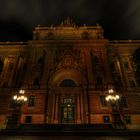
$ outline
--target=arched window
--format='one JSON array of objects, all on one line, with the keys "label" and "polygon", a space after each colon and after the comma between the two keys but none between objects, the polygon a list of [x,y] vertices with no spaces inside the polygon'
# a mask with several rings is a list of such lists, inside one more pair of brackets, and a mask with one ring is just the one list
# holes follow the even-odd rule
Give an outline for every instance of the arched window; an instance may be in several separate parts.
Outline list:
[{"label": "arched window", "polygon": [[60,87],[76,87],[76,85],[74,81],[70,79],[66,79],[64,80],[60,83]]},{"label": "arched window", "polygon": [[95,63],[99,63],[99,60],[97,56],[93,56],[93,62]]},{"label": "arched window", "polygon": [[103,85],[103,81],[102,77],[99,77],[99,75],[96,79],[96,84],[99,85]]},{"label": "arched window", "polygon": [[33,85],[39,85],[39,79],[37,78],[35,78],[33,82]]},{"label": "arched window", "polygon": [[39,78],[35,78],[33,81],[33,85],[32,88],[35,89],[40,89],[40,85]]}]

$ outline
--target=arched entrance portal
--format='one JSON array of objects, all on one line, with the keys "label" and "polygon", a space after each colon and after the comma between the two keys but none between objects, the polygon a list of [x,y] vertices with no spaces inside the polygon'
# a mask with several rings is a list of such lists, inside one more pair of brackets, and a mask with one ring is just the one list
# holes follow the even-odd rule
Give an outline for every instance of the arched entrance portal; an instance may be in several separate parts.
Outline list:
[{"label": "arched entrance portal", "polygon": [[50,80],[49,87],[50,85],[50,90],[48,96],[48,123],[75,123],[73,124],[82,123],[86,123],[86,116],[85,118],[88,109],[87,108],[87,102],[86,92],[83,85],[84,85],[84,79],[81,74],[77,71],[73,70],[63,70],[54,74],[52,78]]}]

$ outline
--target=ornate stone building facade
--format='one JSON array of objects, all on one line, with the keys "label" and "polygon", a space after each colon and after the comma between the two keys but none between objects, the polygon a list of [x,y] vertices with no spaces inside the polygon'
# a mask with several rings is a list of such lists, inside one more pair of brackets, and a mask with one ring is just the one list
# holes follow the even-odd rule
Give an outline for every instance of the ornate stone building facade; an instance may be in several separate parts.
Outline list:
[{"label": "ornate stone building facade", "polygon": [[[133,55],[140,46],[140,41],[134,41],[130,40],[124,41],[111,41],[104,38],[102,26],[86,26],[86,25],[79,27],[74,24],[70,19],[66,19],[59,27],[45,27],[37,26],[33,32],[33,40],[25,42],[0,42],[0,127],[4,126],[14,110],[12,104],[12,96],[20,90],[18,89],[24,89],[28,100],[21,108],[21,123],[38,123],[42,124],[46,123],[53,124],[88,124],[117,123],[118,125],[121,120],[125,123],[126,127],[131,129],[140,128],[140,88],[135,75],[134,66],[132,59]],[[105,97],[107,95],[110,88],[114,89],[115,93],[120,95],[119,101],[112,108],[111,104],[106,102]]]}]

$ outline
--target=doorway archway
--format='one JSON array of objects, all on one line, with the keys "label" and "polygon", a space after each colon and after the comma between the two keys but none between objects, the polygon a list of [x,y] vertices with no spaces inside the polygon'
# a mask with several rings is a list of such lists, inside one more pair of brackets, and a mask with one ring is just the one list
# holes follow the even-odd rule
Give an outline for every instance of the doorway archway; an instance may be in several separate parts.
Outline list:
[{"label": "doorway archway", "polygon": [[83,109],[86,109],[84,101],[86,100],[85,95],[84,87],[85,81],[84,76],[78,71],[74,69],[62,69],[62,70],[55,72],[51,78],[49,82],[50,89],[48,97],[48,112],[50,119],[49,118],[50,123],[82,123],[82,122],[84,119],[84,113],[87,112]]}]

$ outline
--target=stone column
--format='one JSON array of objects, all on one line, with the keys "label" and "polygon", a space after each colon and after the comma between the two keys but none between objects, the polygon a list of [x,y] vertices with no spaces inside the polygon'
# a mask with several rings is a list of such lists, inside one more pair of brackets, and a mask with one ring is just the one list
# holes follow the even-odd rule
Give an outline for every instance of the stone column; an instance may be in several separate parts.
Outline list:
[{"label": "stone column", "polygon": [[26,58],[28,62],[27,63],[27,67],[26,65],[27,69],[25,72],[25,76],[23,78],[23,86],[21,87],[26,88],[27,88],[27,89],[32,87],[30,87],[32,83],[32,72],[31,74],[34,63],[35,65],[35,61],[36,53],[35,55],[36,52],[34,47],[32,46],[29,48],[32,49],[31,53],[27,54],[30,56],[25,56],[28,58]]},{"label": "stone column", "polygon": [[4,83],[7,71],[8,58],[6,57],[4,61],[4,64],[2,73],[0,77],[0,82],[1,80],[0,85],[1,87]]},{"label": "stone column", "polygon": [[112,81],[111,72],[109,64],[109,58],[107,57],[109,57],[105,49],[102,53],[101,51],[101,57],[102,63],[101,61],[103,68],[102,66],[103,71],[102,69],[103,76],[105,80],[105,88],[112,88]]},{"label": "stone column", "polygon": [[123,65],[119,56],[116,57],[116,62],[120,75],[122,83],[125,88],[126,85],[126,78],[125,80],[126,77],[124,72]]},{"label": "stone column", "polygon": [[55,107],[54,112],[55,110],[54,115],[54,123],[58,123],[58,95],[56,93],[55,98]]},{"label": "stone column", "polygon": [[81,123],[84,123],[84,103],[83,99],[84,99],[83,95],[83,91],[81,90],[80,98],[81,96],[80,100],[81,102]]},{"label": "stone column", "polygon": [[52,102],[50,107],[51,113],[51,123],[54,123],[55,115],[55,94],[54,93],[50,93],[54,95],[52,95],[52,101],[51,99]]},{"label": "stone column", "polygon": [[86,89],[84,87],[84,94],[83,99],[84,105],[83,103],[84,111],[84,117],[85,115],[84,120],[85,123],[90,123],[90,116],[89,107],[88,103],[89,104],[88,99],[87,95],[88,97]]},{"label": "stone column", "polygon": [[86,67],[86,72],[87,72],[85,76],[87,76],[86,79],[87,79],[87,83],[89,87],[89,88],[94,86],[94,82],[93,77],[94,77],[92,67],[91,59],[89,50],[85,50],[85,54],[84,52],[85,56],[86,61],[85,59]]},{"label": "stone column", "polygon": [[51,105],[52,101],[52,95],[50,91],[48,93],[48,97],[47,102],[48,100],[47,105],[47,117],[46,115],[47,119],[46,121],[48,122],[46,123],[51,123],[51,115],[52,107],[51,109],[52,103]]},{"label": "stone column", "polygon": [[76,110],[77,114],[77,122],[78,124],[81,123],[81,111],[80,98],[79,93],[77,96],[77,112]]}]

